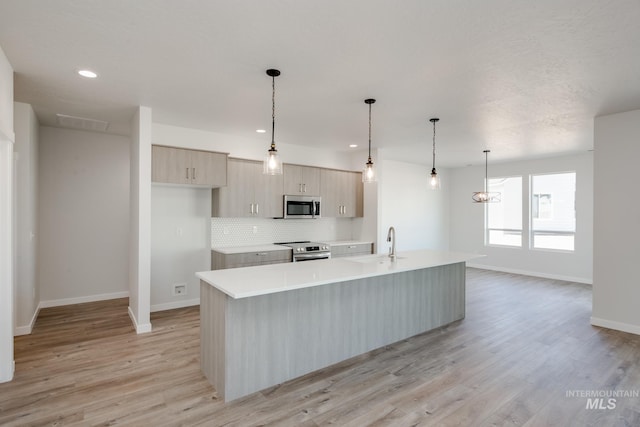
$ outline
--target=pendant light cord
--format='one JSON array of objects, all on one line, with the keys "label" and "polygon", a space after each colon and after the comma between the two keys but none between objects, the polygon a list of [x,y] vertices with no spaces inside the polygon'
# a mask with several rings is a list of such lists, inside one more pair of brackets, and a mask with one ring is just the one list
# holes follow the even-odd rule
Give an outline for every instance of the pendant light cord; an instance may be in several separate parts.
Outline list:
[{"label": "pendant light cord", "polygon": [[488,194],[488,154],[489,150],[485,150],[485,193]]},{"label": "pendant light cord", "polygon": [[368,149],[368,160],[370,163],[371,159],[371,103],[369,103],[369,130]]},{"label": "pendant light cord", "polygon": [[276,75],[272,76],[272,137],[271,148],[274,149],[275,147],[275,141],[274,137],[275,129],[275,76]]},{"label": "pendant light cord", "polygon": [[435,171],[435,161],[436,153],[435,148],[436,128],[436,120],[433,120],[433,142],[432,161],[432,170]]}]

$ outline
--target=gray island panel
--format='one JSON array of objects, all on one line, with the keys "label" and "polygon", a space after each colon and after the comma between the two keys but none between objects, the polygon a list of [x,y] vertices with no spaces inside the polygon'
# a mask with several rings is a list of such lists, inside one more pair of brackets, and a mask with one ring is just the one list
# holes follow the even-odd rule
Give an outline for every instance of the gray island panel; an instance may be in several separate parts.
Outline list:
[{"label": "gray island panel", "polygon": [[206,282],[201,281],[201,362],[203,371],[221,396],[229,401],[331,365],[352,357],[464,318],[465,312],[465,262],[457,263],[352,280],[325,285],[236,299],[227,295]]}]

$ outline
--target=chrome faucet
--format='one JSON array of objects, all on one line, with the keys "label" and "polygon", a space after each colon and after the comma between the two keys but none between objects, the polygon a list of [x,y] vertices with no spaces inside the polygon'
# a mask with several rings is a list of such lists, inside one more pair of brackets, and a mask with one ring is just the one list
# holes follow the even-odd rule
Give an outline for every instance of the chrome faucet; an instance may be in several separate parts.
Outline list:
[{"label": "chrome faucet", "polygon": [[389,256],[393,262],[396,258],[396,247],[395,230],[393,226],[391,226],[388,231],[387,240],[387,242],[391,242],[392,243],[389,251]]}]

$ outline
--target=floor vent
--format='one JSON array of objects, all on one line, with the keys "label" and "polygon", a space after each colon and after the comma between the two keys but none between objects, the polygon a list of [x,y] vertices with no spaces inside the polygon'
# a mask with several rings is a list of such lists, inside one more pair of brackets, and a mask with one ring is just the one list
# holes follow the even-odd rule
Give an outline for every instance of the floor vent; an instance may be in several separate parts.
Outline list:
[{"label": "floor vent", "polygon": [[102,132],[106,132],[108,127],[109,123],[105,121],[98,120],[67,115],[61,114],[56,114],[58,124],[63,127],[92,131]]}]

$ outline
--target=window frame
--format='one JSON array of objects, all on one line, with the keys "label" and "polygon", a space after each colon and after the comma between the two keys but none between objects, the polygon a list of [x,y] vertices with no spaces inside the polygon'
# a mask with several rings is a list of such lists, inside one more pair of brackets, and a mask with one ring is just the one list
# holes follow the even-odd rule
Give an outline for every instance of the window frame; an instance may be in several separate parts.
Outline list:
[{"label": "window frame", "polygon": [[[491,203],[485,203],[484,216],[484,242],[486,247],[506,248],[515,249],[522,249],[526,248],[525,240],[527,235],[525,232],[525,228],[524,213],[526,210],[524,205],[523,188],[525,180],[523,175],[514,175],[487,177],[486,188],[490,191],[490,186],[488,181],[494,180],[514,178],[520,178],[521,194],[521,203],[520,210],[522,218],[521,219],[521,229],[503,228],[489,228],[489,210]],[[520,245],[512,245],[496,243],[490,243],[490,233],[492,230],[497,231],[520,231]],[[504,203],[504,197],[501,197],[501,203]]]},{"label": "window frame", "polygon": [[[530,173],[529,176],[528,197],[529,201],[528,224],[528,230],[529,250],[544,252],[567,253],[576,253],[576,236],[578,227],[577,226],[577,192],[578,175],[577,170],[563,170],[565,171],[560,171],[537,173]],[[571,174],[571,173],[575,175],[574,204],[574,220],[575,222],[573,234],[573,249],[545,248],[535,247],[535,231],[533,228],[533,198],[534,194],[533,187],[534,176],[541,176]]]}]

